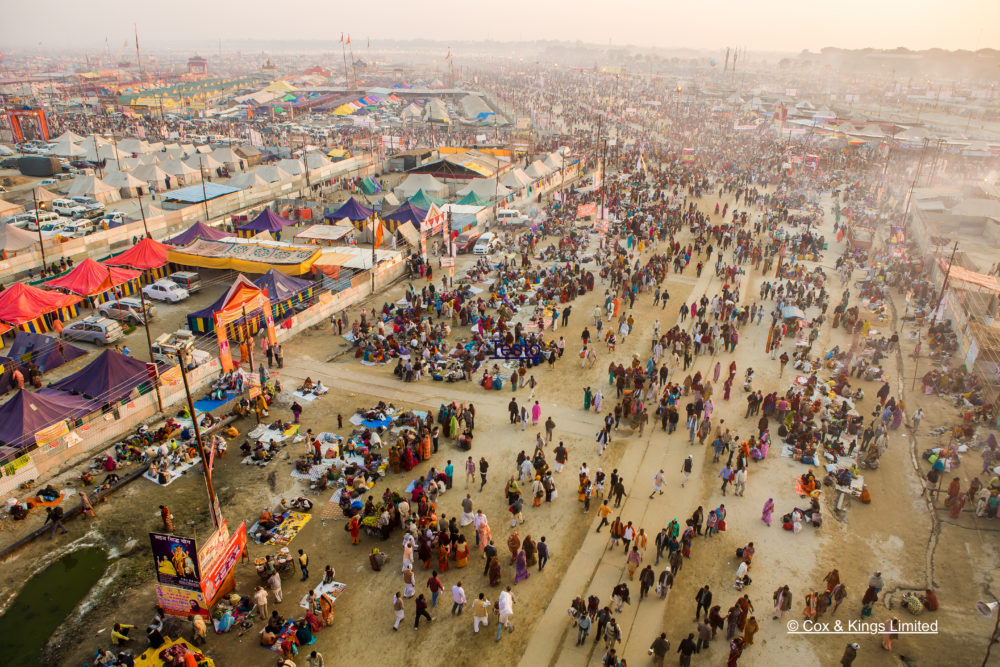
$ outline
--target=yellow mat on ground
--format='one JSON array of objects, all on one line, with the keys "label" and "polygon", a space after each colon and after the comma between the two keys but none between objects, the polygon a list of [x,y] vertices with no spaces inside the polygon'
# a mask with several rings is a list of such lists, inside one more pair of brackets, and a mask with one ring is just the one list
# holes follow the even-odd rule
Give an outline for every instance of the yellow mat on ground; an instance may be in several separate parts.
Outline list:
[{"label": "yellow mat on ground", "polygon": [[311,518],[311,514],[292,511],[288,513],[288,515],[275,530],[275,535],[267,542],[279,546],[287,546],[297,534]]}]

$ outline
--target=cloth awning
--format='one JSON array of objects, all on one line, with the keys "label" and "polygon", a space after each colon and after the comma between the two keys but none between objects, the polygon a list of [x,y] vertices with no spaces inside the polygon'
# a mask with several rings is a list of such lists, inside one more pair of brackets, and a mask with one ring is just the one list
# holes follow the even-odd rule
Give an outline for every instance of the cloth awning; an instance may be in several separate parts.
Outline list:
[{"label": "cloth awning", "polygon": [[319,240],[332,242],[338,240],[356,230],[353,226],[339,225],[330,225],[318,224],[311,226],[296,234],[293,239],[300,240]]},{"label": "cloth awning", "polygon": [[320,249],[309,249],[248,243],[213,241],[199,239],[182,248],[168,249],[167,260],[181,265],[217,269],[227,269],[239,272],[256,273],[264,273],[273,268],[289,275],[300,275],[309,271],[313,263],[320,253]]},{"label": "cloth awning", "polygon": [[105,260],[104,264],[111,266],[127,266],[135,269],[144,270],[159,268],[167,263],[166,257],[168,246],[150,238],[145,238],[124,252],[112,258]]},{"label": "cloth awning", "polygon": [[74,305],[82,299],[77,296],[44,290],[21,283],[15,283],[0,293],[0,322],[5,322],[12,325],[17,325],[28,322],[54,311]]},{"label": "cloth awning", "polygon": [[99,403],[52,389],[43,389],[36,392],[21,390],[0,407],[0,443],[13,447],[27,447],[35,444],[35,433],[64,420],[74,420],[100,409]]},{"label": "cloth awning", "polygon": [[58,278],[45,282],[47,287],[64,289],[80,296],[91,296],[105,292],[117,286],[135,279],[141,275],[141,271],[105,266],[90,258],[87,258],[66,274]]},{"label": "cloth awning", "polygon": [[[996,277],[986,274],[977,273],[952,263],[948,279],[952,279],[971,284],[996,292],[1000,292],[1000,282]],[[943,258],[939,258],[939,264],[942,272],[948,272],[948,262]]]},{"label": "cloth awning", "polygon": [[372,210],[359,203],[355,198],[352,197],[335,211],[326,217],[336,220],[347,218],[353,221],[359,221],[369,219],[372,215]]},{"label": "cloth awning", "polygon": [[[81,396],[101,404],[118,402],[129,396],[135,388],[150,382],[149,371],[145,361],[125,355],[115,350],[106,349],[90,363],[79,371],[51,384],[50,388],[69,394]],[[168,367],[162,366],[160,372],[165,372]]]}]

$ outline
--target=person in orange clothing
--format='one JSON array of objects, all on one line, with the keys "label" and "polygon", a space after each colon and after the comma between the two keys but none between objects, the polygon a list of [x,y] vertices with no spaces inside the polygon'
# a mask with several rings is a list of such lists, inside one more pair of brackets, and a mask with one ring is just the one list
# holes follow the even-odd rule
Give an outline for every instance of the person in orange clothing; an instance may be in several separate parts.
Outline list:
[{"label": "person in orange clothing", "polygon": [[357,545],[360,543],[359,539],[360,525],[360,521],[358,515],[352,517],[348,525],[348,528],[352,538],[352,545]]},{"label": "person in orange clothing", "polygon": [[425,434],[421,440],[419,444],[418,452],[421,460],[429,460],[431,453],[431,441],[429,435]]}]

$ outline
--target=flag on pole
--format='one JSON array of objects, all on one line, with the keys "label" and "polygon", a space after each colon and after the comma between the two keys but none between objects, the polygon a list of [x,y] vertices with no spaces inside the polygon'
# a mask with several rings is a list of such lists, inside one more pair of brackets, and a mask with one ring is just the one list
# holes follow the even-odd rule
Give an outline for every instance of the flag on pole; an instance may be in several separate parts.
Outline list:
[{"label": "flag on pole", "polygon": [[374,248],[377,249],[382,245],[383,241],[383,225],[380,217],[376,217],[375,221],[374,240]]},{"label": "flag on pole", "polygon": [[346,44],[350,45],[349,44],[351,43],[351,39],[349,34],[347,35]]},{"label": "flag on pole", "polygon": [[344,35],[342,32],[340,39],[340,43],[344,44]]},{"label": "flag on pole", "polygon": [[450,47],[445,58],[447,60],[451,58]]}]

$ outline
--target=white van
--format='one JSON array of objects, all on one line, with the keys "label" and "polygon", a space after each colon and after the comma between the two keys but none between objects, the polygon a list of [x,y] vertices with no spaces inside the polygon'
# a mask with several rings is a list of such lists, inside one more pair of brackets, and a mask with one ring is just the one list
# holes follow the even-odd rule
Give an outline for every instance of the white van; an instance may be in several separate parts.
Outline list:
[{"label": "white van", "polygon": [[26,228],[30,231],[38,231],[39,225],[42,225],[63,220],[57,213],[50,211],[31,210],[25,214],[30,217]]},{"label": "white van", "polygon": [[501,209],[497,211],[496,218],[498,225],[519,225],[527,222],[528,218],[518,211],[513,209]]},{"label": "white van", "polygon": [[478,239],[473,249],[473,254],[478,255],[487,255],[491,250],[494,240],[494,236],[492,232],[485,232]]},{"label": "white van", "polygon": [[77,217],[88,210],[79,203],[71,199],[61,198],[63,199],[56,199],[52,201],[52,210],[59,215],[69,217]]}]

